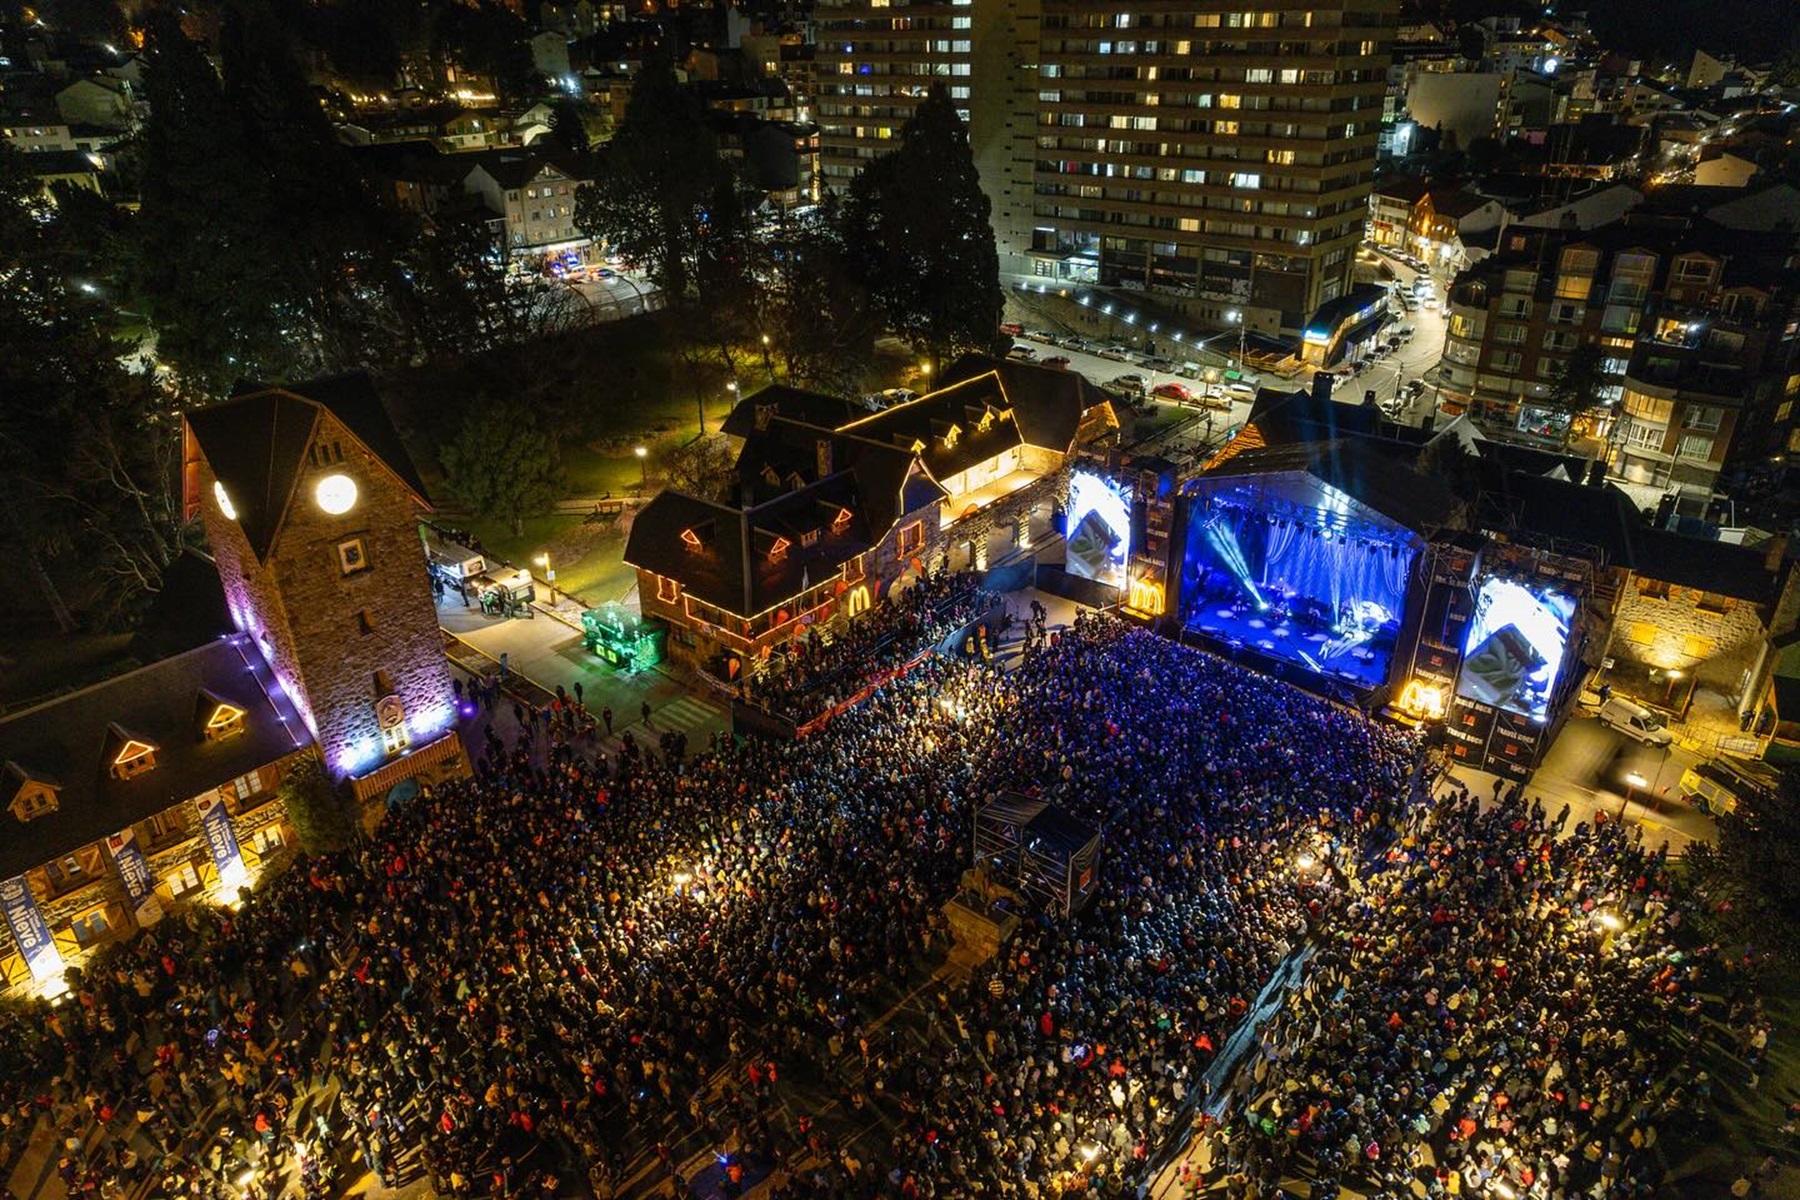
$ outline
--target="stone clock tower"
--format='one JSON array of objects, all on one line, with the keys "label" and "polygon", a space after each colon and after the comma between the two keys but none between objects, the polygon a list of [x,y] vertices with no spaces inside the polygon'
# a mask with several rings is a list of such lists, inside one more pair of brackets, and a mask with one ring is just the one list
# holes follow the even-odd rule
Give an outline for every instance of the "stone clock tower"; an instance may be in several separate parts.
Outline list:
[{"label": "stone clock tower", "polygon": [[453,693],[416,521],[430,507],[423,486],[367,375],[358,373],[284,386],[247,385],[228,401],[186,415],[183,492],[188,513],[201,515],[234,623],[252,638],[315,738],[332,775],[353,780],[360,799],[373,799],[407,779],[459,771],[467,765],[454,730]]}]

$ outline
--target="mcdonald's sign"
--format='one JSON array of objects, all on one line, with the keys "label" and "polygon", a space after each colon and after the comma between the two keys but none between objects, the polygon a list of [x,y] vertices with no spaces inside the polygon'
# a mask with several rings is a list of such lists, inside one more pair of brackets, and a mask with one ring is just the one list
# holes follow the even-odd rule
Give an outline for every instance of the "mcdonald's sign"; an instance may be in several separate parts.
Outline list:
[{"label": "mcdonald's sign", "polygon": [[1149,616],[1161,616],[1165,611],[1165,591],[1162,584],[1150,578],[1138,578],[1130,582],[1126,608],[1136,613]]}]

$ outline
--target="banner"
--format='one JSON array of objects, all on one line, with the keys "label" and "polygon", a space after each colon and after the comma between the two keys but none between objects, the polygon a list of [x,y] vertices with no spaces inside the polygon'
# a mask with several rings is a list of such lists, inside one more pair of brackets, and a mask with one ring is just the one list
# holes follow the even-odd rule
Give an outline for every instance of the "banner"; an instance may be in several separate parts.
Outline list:
[{"label": "banner", "polygon": [[4,914],[19,953],[27,964],[34,981],[41,983],[59,976],[64,972],[64,963],[24,876],[20,875],[0,882],[0,909]]},{"label": "banner", "polygon": [[203,833],[219,877],[219,888],[230,899],[235,899],[235,891],[247,880],[247,872],[226,805],[216,794],[202,797],[197,801]]},{"label": "banner", "polygon": [[105,844],[130,899],[135,918],[141,927],[152,925],[163,916],[160,902],[155,895],[155,882],[144,856],[136,844],[134,831],[128,828],[105,838]]}]

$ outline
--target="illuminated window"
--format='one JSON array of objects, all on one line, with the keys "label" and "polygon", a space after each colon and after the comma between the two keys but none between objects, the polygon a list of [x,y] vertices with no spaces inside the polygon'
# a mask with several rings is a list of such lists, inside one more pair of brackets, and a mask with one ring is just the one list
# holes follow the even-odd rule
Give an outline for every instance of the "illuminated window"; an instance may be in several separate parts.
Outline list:
[{"label": "illuminated window", "polygon": [[83,946],[92,945],[104,939],[111,932],[104,908],[98,908],[70,921],[70,929],[78,943]]},{"label": "illuminated window", "polygon": [[239,801],[248,800],[264,790],[260,771],[252,771],[233,780],[224,790]]},{"label": "illuminated window", "polygon": [[843,571],[843,577],[846,582],[854,584],[864,578],[865,572],[864,555],[859,554],[853,557],[844,564]]},{"label": "illuminated window", "polygon": [[778,537],[770,547],[768,553],[768,560],[773,563],[783,561],[791,544],[786,537]]},{"label": "illuminated window", "polygon": [[848,524],[852,518],[852,512],[848,508],[840,507],[832,523],[834,530],[840,530]]},{"label": "illuminated window", "polygon": [[681,590],[679,582],[671,577],[663,576],[657,576],[657,600],[666,603],[674,603],[679,600]]},{"label": "illuminated window", "polygon": [[681,532],[681,538],[690,550],[698,550],[702,548],[702,541],[692,528],[684,528]]},{"label": "illuminated window", "polygon": [[923,521],[915,521],[900,530],[896,540],[896,556],[903,559],[918,553],[923,547],[925,538]]},{"label": "illuminated window", "polygon": [[251,847],[260,856],[264,856],[282,849],[285,845],[285,838],[280,825],[276,823],[265,826],[255,831],[251,838]]},{"label": "illuminated window", "polygon": [[199,889],[201,882],[193,863],[183,863],[164,877],[164,882],[173,897],[180,898]]},{"label": "illuminated window", "polygon": [[818,529],[810,529],[802,533],[801,538],[801,543],[803,547],[809,547],[817,544],[821,537],[822,531]]},{"label": "illuminated window", "polygon": [[400,698],[395,695],[387,695],[378,700],[375,706],[375,713],[380,730],[384,753],[390,756],[400,753],[410,745],[410,739]]}]

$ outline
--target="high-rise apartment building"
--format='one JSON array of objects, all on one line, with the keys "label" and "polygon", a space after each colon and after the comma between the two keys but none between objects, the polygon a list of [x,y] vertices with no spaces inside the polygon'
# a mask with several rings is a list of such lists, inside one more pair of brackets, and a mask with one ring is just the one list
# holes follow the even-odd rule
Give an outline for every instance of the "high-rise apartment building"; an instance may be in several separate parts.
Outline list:
[{"label": "high-rise apartment building", "polygon": [[1297,331],[1316,307],[1346,292],[1367,204],[1397,5],[1394,0],[1139,0],[1102,7],[1083,0],[972,0],[965,4],[889,4],[820,0],[820,103],[829,183],[846,183],[862,160],[880,153],[933,80],[942,80],[969,117],[978,166],[991,200],[1004,273],[1013,278],[1141,289],[1203,321],[1239,314],[1252,329]]}]

